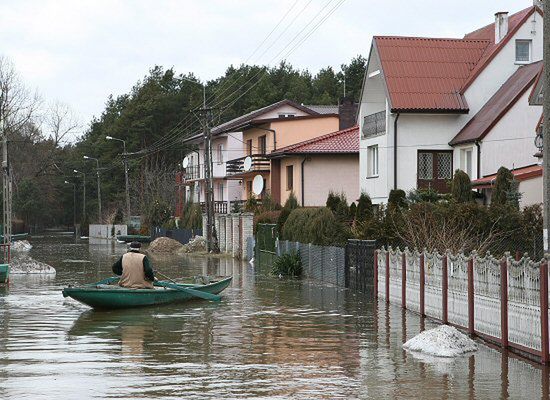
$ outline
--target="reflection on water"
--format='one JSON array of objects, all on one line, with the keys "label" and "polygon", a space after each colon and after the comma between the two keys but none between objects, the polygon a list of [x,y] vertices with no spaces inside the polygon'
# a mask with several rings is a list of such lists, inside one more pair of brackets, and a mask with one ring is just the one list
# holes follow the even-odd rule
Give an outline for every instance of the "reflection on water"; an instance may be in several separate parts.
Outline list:
[{"label": "reflection on water", "polygon": [[58,272],[56,277],[37,276],[15,278],[9,288],[0,288],[0,398],[14,399],[65,398],[307,398],[419,398],[430,399],[453,398],[545,398],[548,394],[548,371],[484,346],[474,355],[453,360],[421,359],[402,350],[401,343],[432,324],[396,307],[373,304],[368,298],[340,289],[307,282],[280,280],[232,259],[191,257],[175,258],[152,258],[156,268],[174,278],[205,274],[235,276],[232,285],[225,291],[222,303],[195,301],[182,304],[131,310],[96,312],[61,295],[60,289],[67,284],[91,282],[111,275],[110,266],[126,249],[125,245],[76,243],[69,238],[44,237],[33,244],[32,256],[55,267]]}]

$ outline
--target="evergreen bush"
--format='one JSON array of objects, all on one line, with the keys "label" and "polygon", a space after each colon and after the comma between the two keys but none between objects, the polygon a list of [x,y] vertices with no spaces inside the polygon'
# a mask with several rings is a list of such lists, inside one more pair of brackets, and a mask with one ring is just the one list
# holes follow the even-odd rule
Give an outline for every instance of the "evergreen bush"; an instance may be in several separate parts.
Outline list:
[{"label": "evergreen bush", "polygon": [[388,208],[392,208],[396,209],[407,208],[406,194],[404,190],[400,189],[392,189],[389,194],[388,201]]},{"label": "evergreen bush", "polygon": [[508,201],[508,194],[512,188],[512,182],[514,178],[510,170],[503,166],[498,169],[495,181],[495,183],[491,199],[491,205],[505,205]]},{"label": "evergreen bush", "polygon": [[369,195],[364,192],[362,192],[358,200],[357,207],[355,215],[355,221],[364,221],[373,216],[373,207],[371,199]]},{"label": "evergreen bush", "polygon": [[273,275],[279,275],[291,277],[301,277],[303,272],[302,261],[300,256],[298,252],[292,250],[292,252],[284,254],[276,258],[273,264],[272,271]]},{"label": "evergreen bush", "polygon": [[299,208],[292,211],[283,227],[283,238],[287,240],[304,243],[310,243],[318,245],[344,245],[350,234],[346,225],[337,219],[332,211],[325,207],[318,207],[316,208]]}]

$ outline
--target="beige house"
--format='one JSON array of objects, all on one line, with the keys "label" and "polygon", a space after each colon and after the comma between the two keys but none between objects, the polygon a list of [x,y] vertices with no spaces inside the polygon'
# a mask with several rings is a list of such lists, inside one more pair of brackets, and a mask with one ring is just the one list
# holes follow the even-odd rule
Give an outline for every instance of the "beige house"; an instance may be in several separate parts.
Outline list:
[{"label": "beige house", "polygon": [[358,185],[359,177],[359,126],[333,132],[281,148],[268,156],[271,160],[271,175],[279,178],[273,180],[271,188],[274,193],[279,193],[280,203],[284,204],[292,191],[302,206],[324,206],[329,192],[344,193],[350,203],[357,200],[360,194]]}]

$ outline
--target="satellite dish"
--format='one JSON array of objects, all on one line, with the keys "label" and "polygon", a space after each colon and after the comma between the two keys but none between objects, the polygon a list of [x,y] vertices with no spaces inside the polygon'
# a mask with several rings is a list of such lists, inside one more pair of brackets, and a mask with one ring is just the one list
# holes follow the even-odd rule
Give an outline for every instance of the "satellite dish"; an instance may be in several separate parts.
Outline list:
[{"label": "satellite dish", "polygon": [[252,185],[252,190],[254,194],[258,196],[261,195],[262,192],[264,188],[264,181],[262,175],[256,175],[253,180]]},{"label": "satellite dish", "polygon": [[189,164],[189,157],[185,156],[183,159],[182,164],[183,168],[187,168]]},{"label": "satellite dish", "polygon": [[251,171],[250,170],[252,166],[252,158],[249,156],[247,156],[244,160],[243,167],[245,172]]}]

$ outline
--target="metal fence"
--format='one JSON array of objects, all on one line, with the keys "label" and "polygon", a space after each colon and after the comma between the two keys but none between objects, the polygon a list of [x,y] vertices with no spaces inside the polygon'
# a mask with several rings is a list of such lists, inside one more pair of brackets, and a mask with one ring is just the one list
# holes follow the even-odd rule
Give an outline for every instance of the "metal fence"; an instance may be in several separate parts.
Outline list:
[{"label": "metal fence", "polygon": [[345,287],[354,289],[359,291],[366,292],[372,288],[374,283],[374,259],[376,247],[376,240],[348,240],[345,249],[346,264],[345,273]]},{"label": "metal fence", "polygon": [[195,236],[202,236],[202,229],[173,229],[169,230],[161,227],[154,227],[152,235],[152,239],[155,239],[159,237],[166,237],[174,239],[183,244],[189,243],[190,239]]},{"label": "metal fence", "polygon": [[345,248],[341,247],[327,246],[321,246],[310,244],[303,244],[298,242],[282,241],[277,241],[276,248],[277,248],[276,255],[278,256],[295,251],[301,256],[304,277],[323,283],[327,283],[345,287],[345,279],[346,255]]},{"label": "metal fence", "polygon": [[539,359],[544,363],[549,362],[548,291],[548,265],[546,260],[534,263],[527,256],[517,261],[511,256],[496,259],[490,255],[481,258],[474,252],[471,256],[410,251],[378,249],[374,265],[377,277],[375,287],[378,297],[402,307],[466,330],[471,335],[475,335],[501,345],[505,349],[512,349]]}]

